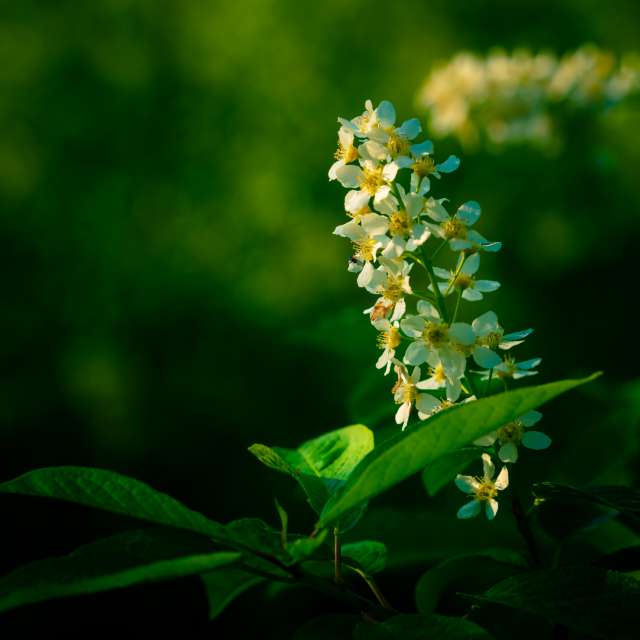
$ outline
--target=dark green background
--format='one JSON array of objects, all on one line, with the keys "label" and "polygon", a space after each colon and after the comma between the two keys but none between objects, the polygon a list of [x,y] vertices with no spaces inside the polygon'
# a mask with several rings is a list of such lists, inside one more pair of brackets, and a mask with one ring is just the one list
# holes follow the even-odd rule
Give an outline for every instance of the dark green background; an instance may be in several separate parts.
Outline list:
[{"label": "dark green background", "polygon": [[[0,219],[2,312],[0,316],[0,467],[3,480],[38,466],[65,464],[96,465],[135,475],[221,520],[255,514],[277,523],[271,499],[276,494],[291,512],[293,527],[304,531],[313,523],[294,488],[254,461],[245,448],[255,441],[291,446],[324,431],[371,418],[372,428],[391,424],[372,417],[380,406],[393,410],[384,379],[376,377],[374,334],[360,312],[370,301],[346,271],[349,244],[330,233],[342,220],[343,189],[325,177],[335,146],[337,117],[359,114],[365,98],[393,100],[401,119],[415,115],[414,96],[433,64],[465,48],[483,54],[495,46],[567,51],[589,42],[623,55],[640,43],[640,5],[636,2],[605,3],[592,1],[485,2],[247,1],[229,2],[93,0],[89,2],[0,2]],[[483,276],[500,280],[504,287],[472,311],[496,310],[508,331],[533,326],[537,331],[518,354],[544,357],[539,382],[605,370],[604,382],[552,406],[544,425],[556,443],[551,452],[527,455],[521,474],[535,480],[634,482],[638,389],[621,386],[637,377],[637,250],[640,227],[639,139],[640,114],[637,98],[604,113],[587,113],[566,122],[567,150],[553,158],[523,147],[501,154],[463,154],[454,140],[435,141],[437,155],[462,154],[462,168],[439,184],[437,194],[458,203],[473,197],[484,207],[478,230],[504,242],[504,251],[483,260]],[[2,536],[7,538],[3,567],[55,553],[124,525],[118,520],[33,500],[3,498]],[[84,600],[98,617],[121,607],[145,606],[147,590]],[[385,501],[432,509],[417,480]],[[153,587],[167,619],[180,618],[174,587]],[[435,504],[454,526],[461,495],[452,492]],[[204,624],[204,602],[194,582],[182,586],[194,592],[186,611]],[[41,611],[58,621],[72,605],[58,603]],[[404,531],[399,523],[394,534],[401,545]]]}]

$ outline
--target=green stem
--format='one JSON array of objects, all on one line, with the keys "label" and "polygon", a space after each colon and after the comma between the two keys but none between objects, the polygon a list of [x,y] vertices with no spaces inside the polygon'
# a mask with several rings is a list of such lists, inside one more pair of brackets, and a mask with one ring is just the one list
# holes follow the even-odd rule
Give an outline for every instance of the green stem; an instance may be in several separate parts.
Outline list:
[{"label": "green stem", "polygon": [[436,280],[431,261],[427,255],[425,247],[423,245],[422,249],[424,265],[429,277],[430,283],[433,289],[438,309],[443,320],[448,324],[449,322],[449,318],[445,302]]},{"label": "green stem", "polygon": [[437,255],[440,251],[447,243],[448,241],[445,239],[436,249],[432,255],[431,258],[432,261],[435,260],[435,259]]},{"label": "green stem", "polygon": [[462,291],[463,290],[459,289],[457,294],[457,298],[453,315],[451,322],[454,323],[457,317],[462,295]]},{"label": "green stem", "polygon": [[492,379],[493,373],[493,367],[489,372],[489,374],[487,382],[485,389],[485,396],[489,395],[490,387]]},{"label": "green stem", "polygon": [[378,586],[373,577],[367,574],[357,567],[345,564],[345,567],[347,567],[362,577],[374,595],[381,606],[385,609],[391,611],[395,611]]},{"label": "green stem", "polygon": [[339,528],[335,527],[333,531],[334,537],[334,582],[337,584],[341,584],[343,580],[342,577],[342,569],[341,565],[342,561],[341,554],[341,543],[340,539]]}]

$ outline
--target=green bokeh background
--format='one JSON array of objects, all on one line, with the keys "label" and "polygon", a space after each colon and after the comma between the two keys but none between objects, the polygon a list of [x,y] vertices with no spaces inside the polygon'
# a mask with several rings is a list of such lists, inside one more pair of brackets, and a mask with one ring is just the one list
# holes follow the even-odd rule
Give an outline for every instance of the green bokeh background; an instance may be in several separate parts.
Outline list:
[{"label": "green bokeh background", "polygon": [[[135,475],[222,520],[253,514],[276,522],[272,497],[282,497],[302,530],[311,523],[295,490],[258,464],[245,450],[254,441],[291,446],[331,429],[364,419],[374,428],[391,424],[376,411],[392,401],[375,369],[374,333],[361,313],[370,300],[346,271],[349,245],[330,234],[342,220],[343,189],[326,179],[336,142],[337,116],[356,116],[366,98],[393,100],[401,119],[415,115],[414,97],[433,64],[465,48],[483,54],[493,47],[547,49],[560,54],[589,42],[623,55],[640,43],[640,5],[633,1],[608,4],[587,0],[513,2],[403,2],[255,0],[232,2],[97,0],[86,3],[0,2],[0,221],[2,301],[0,355],[0,466],[3,480],[35,467],[62,464],[97,465]],[[604,382],[551,408],[546,430],[555,440],[554,449],[521,467],[534,479],[634,481],[638,393],[623,384],[637,377],[637,241],[640,228],[640,109],[632,100],[604,113],[587,114],[568,123],[566,151],[553,157],[522,147],[503,154],[464,154],[454,140],[435,141],[439,159],[453,152],[463,157],[462,169],[438,183],[436,194],[457,203],[474,198],[484,207],[479,231],[504,243],[504,250],[483,260],[483,275],[502,281],[502,289],[472,311],[496,310],[508,331],[533,326],[537,331],[518,354],[544,357],[539,382],[604,370]],[[29,526],[44,519],[39,503],[13,503],[10,537],[27,545],[4,562],[7,567],[35,557],[28,549],[43,542]],[[72,510],[73,534],[49,510],[50,552],[65,552],[99,526],[83,512]],[[392,498],[397,502],[432,508],[416,480]],[[451,492],[440,506],[453,519],[460,497]],[[628,412],[610,428],[612,409]]]}]

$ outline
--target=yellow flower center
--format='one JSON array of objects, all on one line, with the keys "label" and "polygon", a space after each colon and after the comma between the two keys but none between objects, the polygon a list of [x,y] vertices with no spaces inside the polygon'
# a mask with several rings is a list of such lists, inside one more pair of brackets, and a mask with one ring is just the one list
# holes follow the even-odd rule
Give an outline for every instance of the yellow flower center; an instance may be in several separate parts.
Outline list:
[{"label": "yellow flower center", "polygon": [[411,220],[408,214],[404,209],[399,211],[396,211],[390,216],[389,227],[390,234],[394,236],[401,235],[405,236],[410,234],[411,228]]},{"label": "yellow flower center", "polygon": [[437,366],[430,369],[431,377],[439,384],[444,384],[447,378],[442,363],[438,363]]},{"label": "yellow flower center", "polygon": [[354,257],[362,260],[366,262],[372,262],[374,259],[374,252],[376,241],[372,238],[364,238],[366,239],[357,240],[352,243],[354,250]]},{"label": "yellow flower center", "polygon": [[453,286],[460,289],[466,289],[470,287],[474,284],[474,280],[472,276],[468,275],[469,274],[459,273],[455,278],[453,282]]},{"label": "yellow flower center", "polygon": [[410,141],[396,132],[393,131],[389,133],[389,137],[387,143],[387,147],[391,155],[395,157],[399,155],[408,155],[410,148]]},{"label": "yellow flower center", "polygon": [[343,160],[346,164],[350,163],[354,161],[358,158],[358,152],[356,147],[352,144],[345,146],[339,140],[338,147],[334,155],[336,160]]},{"label": "yellow flower center", "polygon": [[412,170],[420,177],[424,177],[429,175],[435,172],[435,163],[433,159],[428,155],[424,155],[415,162],[412,166]]},{"label": "yellow flower center", "polygon": [[390,327],[390,329],[386,331],[381,331],[377,338],[377,346],[381,349],[395,349],[400,345],[401,341],[401,336],[399,330],[395,327]]},{"label": "yellow flower center", "polygon": [[374,195],[378,189],[384,185],[385,181],[382,175],[383,168],[379,167],[374,169],[366,168],[363,169],[363,179],[361,185],[362,190],[366,191],[372,195]]},{"label": "yellow flower center", "polygon": [[396,404],[412,403],[416,401],[417,395],[417,390],[413,382],[401,382],[397,387],[397,392],[398,390]]},{"label": "yellow flower center", "polygon": [[486,479],[475,478],[479,481],[479,485],[474,492],[475,499],[481,501],[487,501],[493,499],[497,494],[497,490],[493,481]]},{"label": "yellow flower center", "polygon": [[504,370],[500,369],[496,371],[497,376],[502,379],[508,378],[512,378],[517,369],[515,362],[512,357],[507,357],[504,361]]},{"label": "yellow flower center", "polygon": [[477,340],[478,345],[487,347],[491,349],[496,349],[499,345],[502,339],[503,331],[495,331],[497,332],[492,332],[484,336],[479,337]]},{"label": "yellow flower center", "polygon": [[422,333],[422,338],[426,344],[434,348],[436,348],[440,346],[448,340],[448,327],[446,323],[428,322],[427,323]]},{"label": "yellow flower center", "polygon": [[383,288],[383,297],[394,303],[404,298],[404,281],[405,279],[403,275],[395,275],[389,274]]},{"label": "yellow flower center", "polygon": [[441,225],[442,230],[446,239],[466,239],[467,235],[467,229],[465,225],[459,220],[452,218]]},{"label": "yellow flower center", "polygon": [[522,437],[524,433],[524,425],[519,419],[506,424],[498,430],[498,438],[501,444],[511,443],[511,442],[517,445],[522,441]]}]

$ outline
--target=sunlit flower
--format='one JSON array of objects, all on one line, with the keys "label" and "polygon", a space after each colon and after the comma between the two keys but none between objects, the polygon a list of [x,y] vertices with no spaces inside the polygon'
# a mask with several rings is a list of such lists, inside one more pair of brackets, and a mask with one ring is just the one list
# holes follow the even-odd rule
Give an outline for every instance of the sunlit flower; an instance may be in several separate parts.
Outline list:
[{"label": "sunlit flower", "polygon": [[360,138],[373,137],[376,131],[392,127],[395,121],[395,107],[388,101],[382,101],[374,110],[372,100],[366,100],[365,105],[365,111],[359,116],[350,120],[343,118],[337,118],[343,128],[350,131]]},{"label": "sunlit flower", "polygon": [[461,392],[461,379],[464,374],[465,366],[465,359],[460,359],[449,361],[446,368],[436,351],[431,351],[427,357],[427,364],[430,366],[429,371],[430,377],[420,382],[416,385],[418,389],[425,390],[436,390],[444,388],[446,391],[446,400],[452,403],[457,401]]},{"label": "sunlit flower", "polygon": [[365,310],[365,313],[372,313],[376,307],[383,306],[387,313],[391,313],[390,321],[398,320],[405,314],[406,308],[405,296],[412,293],[409,274],[414,264],[401,260],[395,260],[387,259],[381,256],[379,259],[380,267],[374,270],[366,288],[370,292],[381,296],[370,309]]},{"label": "sunlit flower", "polygon": [[420,193],[406,193],[402,185],[397,185],[402,207],[388,212],[388,228],[391,240],[385,248],[383,254],[387,257],[400,257],[405,251],[412,252],[426,242],[430,235],[430,231],[424,223],[420,222],[420,215],[424,208],[424,199]]},{"label": "sunlit flower", "polygon": [[398,376],[398,379],[392,390],[396,404],[400,405],[395,415],[395,421],[405,429],[408,423],[412,408],[414,404],[418,412],[418,417],[422,420],[426,419],[440,403],[439,399],[431,395],[418,392],[418,385],[420,381],[421,372],[419,367],[415,367],[410,375],[403,364],[395,361],[395,370]]},{"label": "sunlit flower", "polygon": [[372,212],[359,217],[360,224],[354,220],[334,228],[334,234],[339,236],[349,238],[352,242],[354,251],[349,270],[359,273],[357,281],[359,287],[365,287],[371,280],[374,270],[373,264],[376,260],[378,251],[386,247],[391,240],[385,235],[389,227],[389,220],[384,216]]},{"label": "sunlit flower", "polygon": [[485,453],[482,455],[483,469],[483,478],[458,474],[455,481],[456,486],[463,492],[470,495],[473,499],[458,510],[457,517],[461,519],[467,519],[477,516],[480,512],[484,502],[486,518],[493,520],[498,510],[499,505],[496,499],[498,492],[507,488],[508,484],[508,472],[507,467],[503,467],[494,482],[495,467],[489,454]]},{"label": "sunlit flower", "polygon": [[413,315],[406,318],[401,322],[401,330],[413,340],[405,352],[404,362],[411,365],[420,365],[429,361],[430,355],[434,353],[443,367],[447,377],[452,379],[463,374],[465,369],[467,355],[475,341],[475,336],[470,325],[465,323],[454,323],[450,325],[443,321],[437,309],[428,301],[420,300],[417,305],[418,315]]},{"label": "sunlit flower", "polygon": [[[507,356],[500,363],[493,368],[493,374],[502,379],[513,379],[515,380],[535,375],[539,372],[532,370],[541,363],[542,358],[534,358],[526,361],[516,362],[514,358]],[[488,379],[490,373],[486,371],[483,375],[483,379]]]},{"label": "sunlit flower", "polygon": [[340,127],[338,134],[338,148],[335,154],[336,162],[330,167],[328,175],[330,180],[337,180],[337,171],[342,167],[357,160],[359,156],[357,148],[354,145],[354,136],[353,132],[344,127]]},{"label": "sunlit flower", "polygon": [[479,268],[480,262],[480,255],[476,253],[465,259],[461,267],[452,271],[448,271],[442,268],[434,267],[434,272],[436,276],[445,281],[438,284],[441,293],[445,296],[451,294],[455,290],[460,290],[463,299],[470,301],[478,301],[483,299],[483,293],[493,292],[500,287],[500,283],[496,281],[486,280],[475,280],[474,275]]},{"label": "sunlit flower", "polygon": [[496,314],[492,311],[488,311],[474,320],[472,326],[476,339],[473,354],[475,362],[482,368],[491,369],[502,363],[502,358],[494,351],[497,349],[508,350],[522,343],[534,330],[528,329],[504,335],[504,330],[499,324]]},{"label": "sunlit flower", "polygon": [[499,458],[505,463],[515,463],[518,458],[518,446],[521,445],[526,448],[534,450],[544,450],[550,446],[552,440],[543,432],[526,430],[541,420],[542,414],[537,411],[530,411],[513,421],[506,424],[474,442],[477,446],[491,446],[497,441],[500,446],[498,453]]},{"label": "sunlit flower", "polygon": [[389,373],[392,364],[394,360],[396,349],[401,344],[402,338],[399,328],[399,324],[397,321],[391,322],[385,318],[373,322],[374,327],[379,331],[376,343],[379,348],[383,349],[383,352],[376,363],[376,369],[385,369],[385,376]]}]

